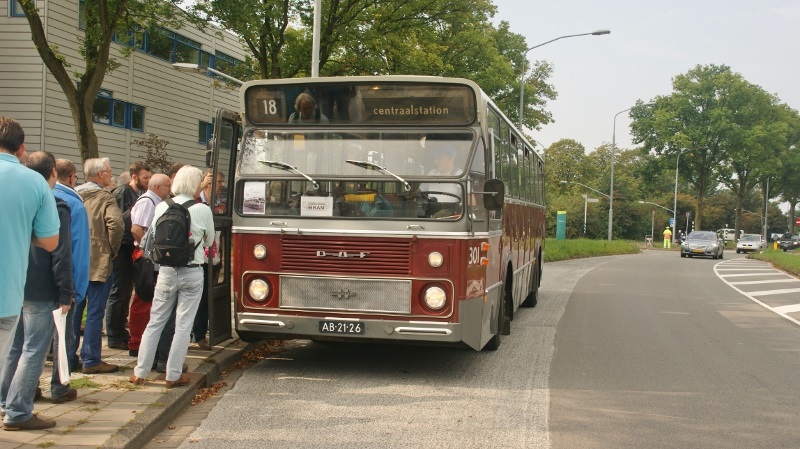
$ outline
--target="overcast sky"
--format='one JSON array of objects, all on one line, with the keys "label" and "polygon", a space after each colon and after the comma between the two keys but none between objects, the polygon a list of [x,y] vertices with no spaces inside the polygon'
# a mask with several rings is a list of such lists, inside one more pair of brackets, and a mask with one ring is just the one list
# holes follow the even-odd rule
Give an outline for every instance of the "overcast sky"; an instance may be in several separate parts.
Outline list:
[{"label": "overcast sky", "polygon": [[[605,142],[612,142],[614,115],[634,105],[638,98],[646,102],[659,95],[669,95],[672,91],[671,81],[674,76],[685,73],[697,65],[725,64],[751,82],[774,94],[794,109],[800,108],[800,0],[676,0],[662,1],[640,0],[493,0],[498,9],[495,21],[509,21],[511,30],[524,36],[529,48],[560,36],[609,28],[611,35],[574,37],[553,42],[528,52],[528,61],[545,60],[553,64],[554,70],[549,81],[558,93],[558,98],[546,105],[556,121],[530,134],[547,147],[562,138],[572,138],[583,144],[589,153]],[[631,147],[628,113],[622,113],[616,119],[616,142],[618,149]]]}]

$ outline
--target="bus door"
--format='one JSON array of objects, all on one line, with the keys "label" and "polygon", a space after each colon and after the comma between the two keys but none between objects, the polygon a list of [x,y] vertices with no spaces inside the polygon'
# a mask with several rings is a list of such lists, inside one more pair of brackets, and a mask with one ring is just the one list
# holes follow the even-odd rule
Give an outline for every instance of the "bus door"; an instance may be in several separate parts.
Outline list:
[{"label": "bus door", "polygon": [[211,197],[208,201],[214,217],[216,251],[209,251],[208,264],[206,274],[206,291],[211,292],[208,296],[209,332],[209,344],[214,345],[231,338],[232,334],[232,313],[231,286],[232,272],[231,260],[232,242],[233,179],[236,154],[241,136],[240,115],[234,112],[222,109],[217,109],[215,117],[214,131],[206,161],[213,173]]}]

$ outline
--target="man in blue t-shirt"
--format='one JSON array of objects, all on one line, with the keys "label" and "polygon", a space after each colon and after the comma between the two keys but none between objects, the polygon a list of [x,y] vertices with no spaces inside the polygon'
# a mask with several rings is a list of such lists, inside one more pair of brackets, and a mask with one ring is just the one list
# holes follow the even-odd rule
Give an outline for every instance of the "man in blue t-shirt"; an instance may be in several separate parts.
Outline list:
[{"label": "man in blue t-shirt", "polygon": [[49,186],[42,176],[19,163],[27,155],[24,142],[24,132],[19,122],[0,115],[0,177],[5,185],[13,188],[0,189],[0,208],[3,212],[0,217],[0,252],[3,256],[0,260],[0,298],[0,360],[4,360],[8,353],[10,343],[14,336],[24,297],[24,290],[31,243],[51,253],[58,245],[60,223],[53,194]]}]

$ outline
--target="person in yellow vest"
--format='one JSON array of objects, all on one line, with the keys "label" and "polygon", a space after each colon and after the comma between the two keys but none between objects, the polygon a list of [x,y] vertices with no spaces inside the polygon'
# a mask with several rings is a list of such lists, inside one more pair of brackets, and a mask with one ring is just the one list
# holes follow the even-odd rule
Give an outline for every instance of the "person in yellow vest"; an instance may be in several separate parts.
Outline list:
[{"label": "person in yellow vest", "polygon": [[666,227],[663,233],[664,240],[663,247],[666,249],[671,249],[671,241],[672,233],[669,227]]}]

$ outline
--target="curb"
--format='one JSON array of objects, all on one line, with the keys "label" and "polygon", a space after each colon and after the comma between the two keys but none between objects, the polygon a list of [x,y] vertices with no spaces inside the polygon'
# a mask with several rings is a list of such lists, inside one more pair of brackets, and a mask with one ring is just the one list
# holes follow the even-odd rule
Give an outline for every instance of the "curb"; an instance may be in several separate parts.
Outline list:
[{"label": "curb", "polygon": [[243,354],[259,343],[246,343],[240,347],[234,347],[237,343],[244,342],[234,338],[223,350],[209,357],[215,363],[203,363],[195,371],[191,372],[192,383],[186,387],[168,390],[159,401],[151,404],[142,412],[115,433],[103,444],[103,448],[126,449],[136,449],[144,447],[160,433],[165,430],[174,419],[189,406],[199,389],[215,383],[222,377],[222,373],[232,365],[241,359]]}]

